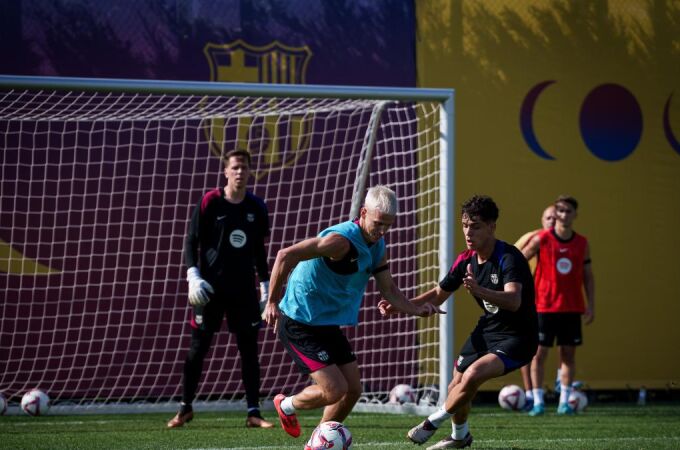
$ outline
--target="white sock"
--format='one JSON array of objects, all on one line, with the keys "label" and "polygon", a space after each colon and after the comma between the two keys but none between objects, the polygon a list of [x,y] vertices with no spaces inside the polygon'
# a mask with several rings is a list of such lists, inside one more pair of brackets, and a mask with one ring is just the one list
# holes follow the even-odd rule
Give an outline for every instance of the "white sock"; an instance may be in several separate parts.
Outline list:
[{"label": "white sock", "polygon": [[544,390],[541,388],[534,388],[533,390],[534,404],[535,406],[544,405]]},{"label": "white sock", "polygon": [[559,402],[560,404],[567,403],[572,390],[571,386],[561,385],[560,398]]},{"label": "white sock", "polygon": [[428,416],[427,420],[431,422],[435,427],[439,428],[443,422],[449,419],[453,415],[446,411],[444,407],[442,407],[429,416]]},{"label": "white sock", "polygon": [[467,435],[469,431],[468,425],[467,421],[462,424],[456,424],[454,423],[452,428],[453,430],[452,434],[452,438],[455,440],[460,440],[464,439]]},{"label": "white sock", "polygon": [[296,411],[294,407],[292,402],[293,398],[293,396],[288,396],[290,397],[287,397],[282,401],[280,405],[282,410],[286,415],[290,415],[295,414]]},{"label": "white sock", "polygon": [[532,401],[534,397],[533,391],[530,389],[525,391],[525,397],[527,401]]}]

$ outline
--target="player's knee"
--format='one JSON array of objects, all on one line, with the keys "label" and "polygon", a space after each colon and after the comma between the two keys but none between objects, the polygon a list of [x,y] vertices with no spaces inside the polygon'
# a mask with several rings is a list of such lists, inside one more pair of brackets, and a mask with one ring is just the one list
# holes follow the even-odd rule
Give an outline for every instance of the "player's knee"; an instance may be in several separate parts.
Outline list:
[{"label": "player's knee", "polygon": [[202,361],[205,357],[209,349],[209,345],[204,345],[206,344],[196,341],[192,341],[192,343],[186,358],[187,361],[191,362],[199,360]]},{"label": "player's knee", "polygon": [[462,384],[462,389],[466,391],[476,390],[479,386],[484,380],[483,375],[479,368],[473,365],[468,368],[463,375],[461,379],[460,384]]}]

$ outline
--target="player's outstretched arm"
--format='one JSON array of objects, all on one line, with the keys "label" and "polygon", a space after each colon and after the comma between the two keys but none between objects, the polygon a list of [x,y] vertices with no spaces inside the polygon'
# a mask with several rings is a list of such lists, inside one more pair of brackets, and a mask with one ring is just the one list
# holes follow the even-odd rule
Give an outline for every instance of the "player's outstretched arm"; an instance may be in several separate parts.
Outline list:
[{"label": "player's outstretched arm", "polygon": [[[431,303],[425,298],[414,299],[413,301],[408,301],[396,284],[389,270],[385,270],[375,274],[377,286],[384,299],[379,302],[378,307],[382,315],[389,315],[395,313],[402,312],[411,315],[425,317],[438,313],[442,314],[446,313]],[[379,266],[388,264],[385,257]]]}]

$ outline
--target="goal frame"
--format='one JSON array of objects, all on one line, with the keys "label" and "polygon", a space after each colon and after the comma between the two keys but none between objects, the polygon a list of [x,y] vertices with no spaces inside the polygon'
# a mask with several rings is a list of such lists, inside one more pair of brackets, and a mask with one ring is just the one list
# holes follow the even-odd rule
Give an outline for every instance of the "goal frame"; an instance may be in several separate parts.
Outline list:
[{"label": "goal frame", "polygon": [[[440,280],[448,271],[454,259],[455,181],[454,165],[455,157],[455,123],[454,111],[455,89],[359,86],[264,84],[220,82],[156,80],[0,75],[0,89],[18,89],[91,92],[102,91],[121,93],[204,95],[219,95],[299,98],[303,97],[349,99],[416,101],[439,102],[440,125],[439,130],[439,154],[440,176],[439,196],[440,238],[438,249],[438,259]],[[439,339],[439,378],[440,394],[445,392],[452,378],[454,363],[454,317],[453,298],[449,298],[441,307],[448,313],[440,316]],[[358,173],[355,183],[352,210],[358,210],[362,196],[357,194],[365,189],[365,174]],[[412,405],[403,405],[394,408],[404,412],[427,413],[435,408]],[[385,405],[357,404],[354,411],[386,411]],[[161,405],[145,405],[145,410],[167,410]],[[65,408],[64,412],[73,413],[72,408],[55,406],[52,412]],[[202,409],[231,409],[222,404]],[[139,411],[138,407],[130,406],[119,412]],[[439,395],[438,404],[443,404],[446,395]],[[100,409],[95,404],[89,411]],[[368,150],[373,145],[369,141]]]}]

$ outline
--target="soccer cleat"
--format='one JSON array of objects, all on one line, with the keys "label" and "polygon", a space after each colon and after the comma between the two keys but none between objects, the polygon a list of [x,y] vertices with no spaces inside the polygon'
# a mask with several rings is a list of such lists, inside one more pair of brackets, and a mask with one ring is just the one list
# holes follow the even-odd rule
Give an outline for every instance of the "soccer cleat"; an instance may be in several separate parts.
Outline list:
[{"label": "soccer cleat", "polygon": [[246,428],[273,428],[275,425],[259,416],[248,416],[246,419]]},{"label": "soccer cleat", "polygon": [[407,434],[408,439],[417,444],[421,444],[425,442],[433,436],[437,429],[430,421],[426,419],[422,422],[416,426],[411,429]]},{"label": "soccer cleat", "polygon": [[522,411],[528,412],[532,410],[534,405],[534,401],[533,398],[526,398],[525,404],[523,408],[522,407]]},{"label": "soccer cleat", "polygon": [[540,416],[544,415],[545,411],[544,409],[544,405],[540,404],[535,404],[531,410],[532,411],[529,411],[528,415],[532,417]]},{"label": "soccer cleat", "polygon": [[561,403],[558,405],[557,414],[560,415],[574,415],[575,413],[574,409],[567,403]]},{"label": "soccer cleat", "polygon": [[279,417],[282,428],[291,436],[296,438],[300,436],[301,432],[300,424],[297,419],[296,414],[286,415],[281,408],[281,402],[286,398],[284,394],[279,394],[275,396],[275,397],[273,402]]},{"label": "soccer cleat", "polygon": [[190,422],[193,418],[193,411],[189,410],[188,412],[183,412],[181,409],[167,424],[167,428],[175,428],[184,426],[184,424]]},{"label": "soccer cleat", "polygon": [[437,443],[427,448],[427,450],[434,450],[456,448],[461,448],[470,447],[473,441],[473,436],[469,433],[462,439],[458,440],[454,439],[450,435],[443,439]]}]

